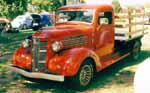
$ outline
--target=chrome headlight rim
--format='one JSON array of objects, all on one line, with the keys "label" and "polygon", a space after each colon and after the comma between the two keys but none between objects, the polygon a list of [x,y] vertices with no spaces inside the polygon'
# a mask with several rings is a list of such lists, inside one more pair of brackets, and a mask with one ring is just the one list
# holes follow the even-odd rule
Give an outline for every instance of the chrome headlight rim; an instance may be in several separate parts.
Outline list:
[{"label": "chrome headlight rim", "polygon": [[51,46],[52,46],[52,50],[55,52],[59,52],[62,48],[62,43],[59,41],[54,41]]},{"label": "chrome headlight rim", "polygon": [[29,47],[31,45],[29,44],[30,40],[29,39],[25,39],[22,43],[22,46],[25,48]]}]

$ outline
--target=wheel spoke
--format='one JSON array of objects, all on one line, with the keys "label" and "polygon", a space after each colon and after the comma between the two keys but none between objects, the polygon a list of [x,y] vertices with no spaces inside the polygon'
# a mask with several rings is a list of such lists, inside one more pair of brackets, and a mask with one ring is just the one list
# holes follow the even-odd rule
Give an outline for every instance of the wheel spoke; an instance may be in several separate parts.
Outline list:
[{"label": "wheel spoke", "polygon": [[82,85],[87,85],[90,81],[92,77],[92,72],[93,74],[92,69],[90,65],[86,65],[82,67],[80,75],[80,81]]}]

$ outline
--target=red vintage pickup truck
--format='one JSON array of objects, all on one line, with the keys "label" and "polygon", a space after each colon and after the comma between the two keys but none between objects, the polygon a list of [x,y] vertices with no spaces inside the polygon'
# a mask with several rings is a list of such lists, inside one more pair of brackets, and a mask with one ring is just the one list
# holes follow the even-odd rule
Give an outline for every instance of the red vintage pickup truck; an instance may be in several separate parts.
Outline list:
[{"label": "red vintage pickup truck", "polygon": [[[22,44],[15,52],[13,56],[13,60],[11,65],[7,66],[9,69],[29,78],[44,79],[63,82],[68,78],[71,78],[71,83],[75,84],[81,87],[86,87],[92,80],[95,73],[98,72],[114,63],[130,55],[135,59],[138,59],[141,45],[141,39],[143,35],[140,30],[135,31],[130,33],[128,29],[121,30],[117,30],[120,28],[115,28],[115,18],[113,9],[111,5],[100,4],[102,5],[80,5],[64,6],[58,9],[56,14],[57,16],[55,25],[50,27],[41,28],[31,36],[25,39]],[[132,36],[133,32],[135,34]],[[120,27],[122,26],[117,26]]]}]

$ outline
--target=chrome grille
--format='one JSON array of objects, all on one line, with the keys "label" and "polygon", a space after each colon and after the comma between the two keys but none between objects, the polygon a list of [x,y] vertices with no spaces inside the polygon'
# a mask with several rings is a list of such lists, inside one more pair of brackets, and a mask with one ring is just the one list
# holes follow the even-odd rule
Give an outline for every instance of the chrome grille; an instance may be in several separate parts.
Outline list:
[{"label": "chrome grille", "polygon": [[47,42],[41,42],[37,39],[34,39],[33,41],[33,45],[32,54],[33,52],[32,57],[33,57],[32,64],[32,71],[35,71],[42,72],[46,70],[45,65],[46,52],[46,48]]},{"label": "chrome grille", "polygon": [[73,36],[64,38],[63,42],[64,46],[65,47],[69,47],[78,46],[82,45],[87,44],[87,37],[83,35],[78,35],[80,36]]},{"label": "chrome grille", "polygon": [[40,42],[39,57],[39,61],[45,61],[46,53],[46,48],[47,42]]}]

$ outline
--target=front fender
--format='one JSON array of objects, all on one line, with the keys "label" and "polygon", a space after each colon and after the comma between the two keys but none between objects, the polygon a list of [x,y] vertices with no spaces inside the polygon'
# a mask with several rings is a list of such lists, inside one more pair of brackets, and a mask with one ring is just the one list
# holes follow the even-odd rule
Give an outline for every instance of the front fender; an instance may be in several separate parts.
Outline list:
[{"label": "front fender", "polygon": [[56,55],[49,61],[48,65],[48,69],[51,73],[52,72],[59,74],[62,74],[66,76],[74,76],[77,72],[80,67],[80,66],[85,59],[88,58],[92,58],[94,61],[96,65],[96,67],[97,71],[100,67],[101,69],[101,65],[99,61],[100,61],[98,55],[97,57],[96,53],[91,50],[90,50],[86,48],[73,48],[75,49],[71,49],[64,52],[60,54]]},{"label": "front fender", "polygon": [[12,64],[15,66],[17,66],[21,68],[30,69],[31,68],[32,56],[31,52],[27,52],[25,48],[21,47],[17,49],[13,55],[13,59]]}]

